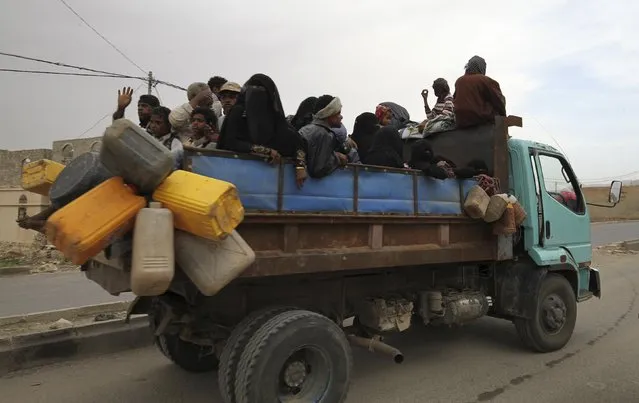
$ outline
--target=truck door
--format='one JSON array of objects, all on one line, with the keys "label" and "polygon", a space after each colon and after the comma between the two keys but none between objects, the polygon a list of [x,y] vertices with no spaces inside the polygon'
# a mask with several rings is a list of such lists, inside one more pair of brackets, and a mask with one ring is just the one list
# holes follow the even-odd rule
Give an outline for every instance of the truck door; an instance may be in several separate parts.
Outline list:
[{"label": "truck door", "polygon": [[590,222],[589,217],[586,213],[586,204],[578,182],[570,165],[562,155],[557,154],[542,150],[534,149],[531,156],[533,168],[536,172],[536,183],[538,199],[539,224],[539,244],[543,249],[550,250],[564,248],[569,251],[573,258],[578,263],[591,261],[592,252],[590,240]]}]

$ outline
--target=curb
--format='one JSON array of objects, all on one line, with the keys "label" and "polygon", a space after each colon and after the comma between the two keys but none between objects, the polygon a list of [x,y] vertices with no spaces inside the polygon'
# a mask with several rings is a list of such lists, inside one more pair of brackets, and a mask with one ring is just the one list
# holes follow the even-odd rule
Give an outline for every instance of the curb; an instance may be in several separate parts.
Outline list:
[{"label": "curb", "polygon": [[5,267],[1,267],[0,270],[0,276],[9,276],[23,274],[30,274],[33,267],[31,266],[7,266]]},{"label": "curb", "polygon": [[0,317],[0,327],[16,324],[25,323],[48,322],[54,322],[62,318],[73,321],[78,317],[96,315],[101,313],[120,312],[126,312],[131,301],[123,301],[121,302],[105,303],[101,304],[84,306],[80,307],[41,312],[29,314],[4,317]]},{"label": "curb", "polygon": [[16,371],[60,362],[68,360],[118,352],[131,349],[149,346],[154,342],[147,315],[139,315],[131,318],[128,324],[121,320],[116,320],[94,323],[86,325],[37,333],[9,337],[0,340],[0,376]]}]

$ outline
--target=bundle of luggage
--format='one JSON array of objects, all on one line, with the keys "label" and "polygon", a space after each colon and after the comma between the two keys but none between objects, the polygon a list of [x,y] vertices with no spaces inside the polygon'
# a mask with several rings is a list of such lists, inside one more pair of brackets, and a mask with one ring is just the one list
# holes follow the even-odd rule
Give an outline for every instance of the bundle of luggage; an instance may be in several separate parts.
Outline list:
[{"label": "bundle of luggage", "polygon": [[[213,295],[250,265],[255,260],[255,254],[235,230],[244,218],[244,211],[237,190],[233,184],[181,170],[173,170],[173,158],[168,149],[134,123],[125,119],[115,121],[105,132],[100,153],[90,152],[80,155],[66,166],[49,160],[42,160],[26,164],[22,173],[22,186],[25,190],[49,196],[52,205],[44,229],[47,239],[71,261],[86,270],[99,265],[103,270],[105,265],[121,270],[124,284],[110,286],[100,284],[111,293],[124,292],[129,284],[134,293],[140,296],[160,295],[166,291],[174,277],[176,263],[205,295]],[[112,246],[126,244],[117,251]]]},{"label": "bundle of luggage", "polygon": [[480,180],[478,185],[473,186],[469,192],[464,202],[464,211],[472,218],[477,219],[481,219],[488,223],[492,223],[492,230],[494,235],[510,235],[515,233],[517,229],[524,221],[526,217],[526,213],[515,196],[504,193],[498,193],[498,187],[492,186],[487,186]]}]

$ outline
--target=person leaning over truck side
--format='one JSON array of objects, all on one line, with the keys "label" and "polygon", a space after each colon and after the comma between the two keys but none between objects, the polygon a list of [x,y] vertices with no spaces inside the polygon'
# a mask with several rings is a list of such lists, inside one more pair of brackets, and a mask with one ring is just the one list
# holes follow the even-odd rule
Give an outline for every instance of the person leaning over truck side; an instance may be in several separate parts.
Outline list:
[{"label": "person leaning over truck side", "polygon": [[322,95],[318,99],[315,105],[314,110],[313,121],[309,124],[301,128],[299,132],[306,142],[307,146],[307,158],[309,175],[314,178],[321,178],[330,174],[340,166],[345,166],[348,162],[347,156],[339,151],[342,145],[337,141],[335,136],[331,129],[341,127],[342,115],[341,116],[342,105],[339,98],[328,95]]},{"label": "person leaning over truck side", "polygon": [[[152,95],[145,94],[140,96],[137,107],[140,126],[145,129],[148,127],[151,117],[152,109],[161,106],[158,98]],[[133,91],[130,87],[126,87],[121,90],[118,90],[118,104],[116,110],[112,116],[113,120],[124,118],[126,109],[130,104],[132,100]]]},{"label": "person leaning over truck side", "polygon": [[202,107],[199,107],[194,109],[191,115],[191,129],[193,135],[185,145],[191,146],[196,148],[213,149],[217,148],[217,142],[219,134],[218,128],[217,118],[211,109]]},{"label": "person leaning over truck side", "polygon": [[296,174],[296,182],[298,187],[302,186],[307,177],[306,158],[306,149],[303,139],[289,124],[286,119],[277,87],[271,78],[263,74],[254,74],[245,84],[236,102],[225,119],[218,141],[218,149],[233,151],[243,153],[253,153],[267,157],[271,163],[279,163],[282,156],[294,159]]},{"label": "person leaning over truck side", "polygon": [[188,102],[177,107],[172,110],[169,119],[174,131],[177,133],[181,141],[185,142],[191,135],[190,124],[191,112],[197,107],[206,107],[212,109],[218,118],[222,112],[222,107],[216,96],[212,92],[206,83],[196,82],[188,86],[187,91],[187,98]]},{"label": "person leaning over truck side", "polygon": [[494,123],[495,115],[506,116],[505,103],[505,99],[500,88],[499,83],[486,75],[486,63],[484,59],[478,56],[473,56],[468,62],[465,69],[465,75],[458,78],[455,84],[454,104],[455,112],[456,124],[458,128],[465,128],[477,125],[489,123]]},{"label": "person leaning over truck side", "polygon": [[183,155],[183,145],[176,133],[172,132],[172,127],[169,120],[170,109],[161,106],[153,109],[148,129],[149,133],[152,135],[170,151],[174,160],[174,168],[178,170],[181,166]]}]

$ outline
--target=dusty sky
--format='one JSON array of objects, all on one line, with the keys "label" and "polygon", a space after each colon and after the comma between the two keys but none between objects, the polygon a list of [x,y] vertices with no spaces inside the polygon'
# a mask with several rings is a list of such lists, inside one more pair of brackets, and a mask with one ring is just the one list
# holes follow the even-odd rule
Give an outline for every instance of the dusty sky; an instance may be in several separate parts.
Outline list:
[{"label": "dusty sky", "polygon": [[[256,71],[270,75],[278,85],[287,113],[293,114],[300,101],[309,95],[334,94],[343,99],[345,123],[351,131],[354,117],[386,100],[405,105],[414,121],[424,118],[420,90],[431,86],[434,78],[443,77],[453,84],[470,56],[477,54],[488,60],[488,75],[498,80],[506,97],[508,113],[523,116],[525,128],[511,130],[512,135],[548,143],[564,150],[584,183],[598,179],[639,177],[639,121],[626,108],[639,103],[639,76],[633,71],[639,63],[639,28],[635,20],[639,12],[639,1],[617,0],[604,5],[594,0],[476,1],[349,0],[313,2],[300,0],[240,1],[111,0],[107,2],[66,0],[78,13],[145,70],[152,70],[156,77],[185,87],[193,81],[207,81],[214,73],[241,84]],[[140,81],[106,78],[58,77],[0,72],[0,149],[48,148],[53,140],[77,137],[116,107],[117,87],[141,85]],[[143,74],[95,34],[58,0],[0,0],[0,51],[47,59],[130,75]],[[184,92],[158,85],[162,103],[171,108],[187,100]],[[0,68],[57,69],[49,66],[0,56]],[[108,117],[83,136],[99,136],[109,123]],[[134,104],[126,116],[136,120]]]}]

